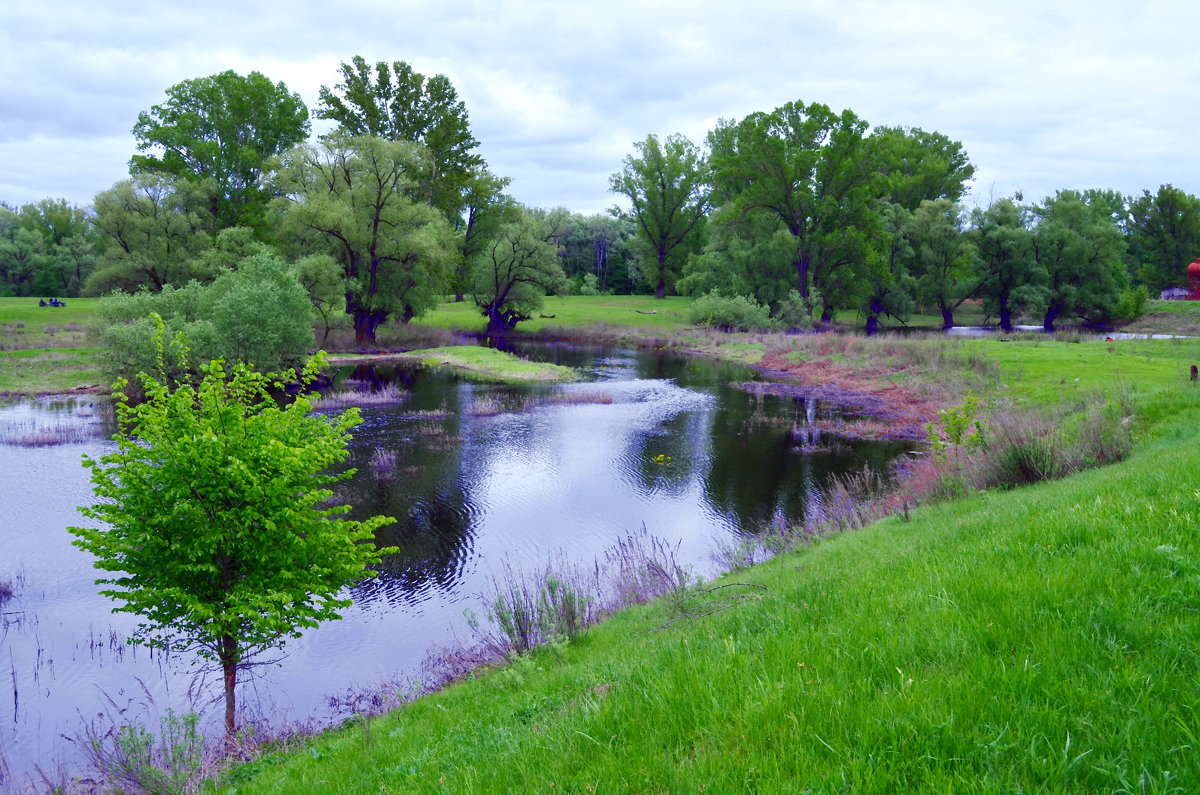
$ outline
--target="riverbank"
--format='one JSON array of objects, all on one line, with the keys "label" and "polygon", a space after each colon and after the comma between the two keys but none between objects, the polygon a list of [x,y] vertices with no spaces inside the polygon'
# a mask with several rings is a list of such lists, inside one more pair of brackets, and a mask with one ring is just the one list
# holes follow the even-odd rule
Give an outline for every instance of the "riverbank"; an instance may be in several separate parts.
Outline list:
[{"label": "riverbank", "polygon": [[700,588],[617,614],[572,644],[555,646],[384,715],[311,739],[297,752],[267,756],[229,774],[238,792],[790,791],[852,788],[859,791],[1039,790],[1062,791],[1191,791],[1200,786],[1200,757],[1192,751],[1200,728],[1200,693],[1193,682],[1200,646],[1200,539],[1195,532],[1200,503],[1193,476],[1200,463],[1200,392],[1188,381],[1187,367],[1200,357],[1198,343],[1147,342],[1111,349],[1105,343],[1004,343],[971,342],[996,371],[1006,400],[1031,407],[1131,391],[1139,442],[1126,462],[1027,488],[983,493],[927,507],[798,549]]}]

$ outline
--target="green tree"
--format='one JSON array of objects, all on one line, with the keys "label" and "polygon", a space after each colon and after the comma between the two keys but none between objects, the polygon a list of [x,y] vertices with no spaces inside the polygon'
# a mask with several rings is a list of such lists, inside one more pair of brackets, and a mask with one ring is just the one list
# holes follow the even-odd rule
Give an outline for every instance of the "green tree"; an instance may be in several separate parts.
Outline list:
[{"label": "green tree", "polygon": [[889,202],[897,204],[912,213],[924,202],[945,199],[955,203],[960,200],[968,182],[974,174],[974,168],[960,142],[954,141],[941,133],[924,131],[918,128],[880,127],[872,131],[869,141],[873,150],[872,156],[880,182],[878,189]]},{"label": "green tree", "polygon": [[1047,294],[1043,325],[1045,331],[1053,331],[1060,316],[1077,317],[1096,324],[1110,319],[1128,282],[1124,261],[1126,241],[1118,225],[1122,204],[1120,197],[1112,192],[1061,190],[1034,209],[1036,224],[1032,240],[1035,261],[1045,273]]},{"label": "green tree", "polygon": [[1130,202],[1129,243],[1138,281],[1156,291],[1170,287],[1187,285],[1186,266],[1200,255],[1200,199],[1168,184],[1161,186],[1157,193],[1151,194],[1148,190]]},{"label": "green tree", "polygon": [[[197,386],[142,376],[143,402],[133,404],[118,383],[115,391],[121,431],[113,437],[117,450],[98,459],[84,457],[99,502],[80,511],[102,527],[72,527],[76,545],[95,556],[95,567],[112,575],[96,581],[109,587],[101,592],[120,603],[115,609],[142,617],[132,642],[177,652],[191,651],[219,665],[224,682],[226,742],[231,742],[237,727],[235,693],[239,669],[261,651],[279,647],[305,629],[336,617],[351,601],[339,596],[343,589],[371,575],[367,568],[385,552],[370,543],[375,529],[393,520],[382,516],[359,522],[344,519],[348,506],[332,506],[330,484],[347,476],[330,474],[329,468],[346,458],[349,432],[361,419],[354,408],[336,417],[311,414],[309,401],[302,396],[282,408],[271,394],[281,383],[240,363],[227,370],[219,360],[200,366],[203,377]],[[300,379],[307,383],[316,373],[311,365]]]},{"label": "green tree", "polygon": [[[114,293],[102,298],[97,310],[97,324],[104,347],[103,368],[115,378],[133,379],[138,372],[155,372],[161,369],[154,359],[156,326],[149,318],[153,314],[162,317],[169,333],[167,346],[178,335],[184,337],[200,361],[219,359],[244,361],[262,371],[298,367],[313,344],[313,311],[309,295],[297,279],[297,273],[273,253],[261,252],[239,262],[236,269],[223,270],[211,284],[192,282],[178,289],[169,285],[159,292],[142,291],[132,295]],[[168,374],[173,378],[186,378],[188,373],[172,369]],[[170,357],[169,365],[183,358],[177,355]]]},{"label": "green tree", "polygon": [[470,131],[468,112],[449,79],[441,74],[426,78],[404,61],[378,62],[372,67],[359,55],[340,67],[340,81],[332,89],[322,86],[319,93],[318,117],[336,122],[342,131],[352,136],[374,136],[394,141],[408,141],[421,144],[428,153],[428,159],[419,178],[418,197],[444,213],[450,223],[455,224],[460,218],[471,182],[484,167],[484,160],[474,151],[479,144]]},{"label": "green tree", "polygon": [[161,172],[189,181],[212,180],[216,187],[210,198],[210,211],[218,229],[233,226],[246,226],[263,232],[265,221],[264,214],[269,197],[261,182],[269,159],[306,140],[309,132],[308,111],[298,94],[289,92],[283,82],[274,84],[257,70],[244,77],[230,70],[219,74],[184,81],[167,89],[167,102],[140,113],[133,131],[139,152],[152,152],[133,156],[130,162],[132,173]]},{"label": "green tree", "polygon": [[373,344],[378,326],[396,314],[406,322],[436,306],[449,287],[459,253],[453,230],[438,211],[414,197],[418,176],[427,166],[423,147],[406,141],[389,141],[376,137],[333,134],[316,143],[300,146],[283,156],[276,183],[284,198],[283,228],[300,250],[332,255],[343,268],[346,311],[352,317],[358,344]]},{"label": "green tree", "polygon": [[793,239],[793,264],[796,288],[805,299],[815,287],[826,302],[825,316],[830,315],[830,302],[848,291],[855,282],[850,274],[837,274],[863,261],[868,249],[861,227],[871,224],[872,196],[876,175],[864,137],[867,123],[848,109],[837,115],[825,105],[794,102],[768,113],[753,113],[740,122],[723,121],[709,134],[710,158],[715,202],[732,202],[741,213],[763,213],[778,218]]},{"label": "green tree", "polygon": [[546,292],[555,290],[566,280],[558,256],[559,248],[556,241],[567,213],[561,209],[551,212],[513,207],[511,218],[477,257],[473,269],[473,298],[487,320],[487,333],[501,336],[512,330],[518,322],[529,319],[541,306]]},{"label": "green tree", "polygon": [[197,260],[212,244],[213,219],[210,212],[213,183],[180,181],[163,174],[140,174],[96,195],[94,224],[104,248],[100,261],[83,288],[86,295],[100,295],[115,289],[130,292],[143,288],[158,291],[169,285],[181,285],[192,279],[213,277]]},{"label": "green tree", "polygon": [[777,217],[764,213],[743,213],[730,204],[713,211],[708,223],[708,240],[703,251],[689,258],[677,287],[684,294],[697,296],[715,292],[727,297],[741,295],[751,297],[758,303],[768,305],[774,313],[796,288],[796,276],[794,267],[795,239]]},{"label": "green tree", "polygon": [[1033,254],[1032,237],[1024,211],[1013,199],[1004,198],[994,202],[986,209],[977,209],[973,212],[970,236],[979,255],[976,262],[978,283],[977,294],[984,298],[987,309],[998,314],[1000,328],[1007,332],[1012,331],[1012,312],[1044,307],[1046,295],[1044,270],[1038,264]]},{"label": "green tree", "polygon": [[708,206],[705,166],[699,149],[683,135],[674,134],[661,141],[654,134],[634,144],[636,152],[625,157],[623,169],[610,177],[610,190],[625,196],[632,204],[631,216],[638,231],[638,240],[648,253],[647,261],[653,263],[650,272],[656,297],[663,298],[678,277],[689,253],[698,249]]},{"label": "green tree", "polygon": [[962,226],[963,212],[961,206],[948,199],[924,200],[913,214],[911,233],[914,260],[913,269],[916,280],[915,296],[924,306],[935,306],[942,314],[944,329],[954,328],[954,311],[969,296],[974,285],[972,264],[975,251]]},{"label": "green tree", "polygon": [[880,212],[881,224],[876,253],[872,260],[862,302],[862,309],[866,316],[865,333],[872,336],[877,332],[879,317],[885,315],[903,320],[911,314],[914,305],[915,279],[910,275],[914,254],[912,243],[913,219],[911,213],[898,203],[885,203]]},{"label": "green tree", "polygon": [[20,215],[21,226],[42,235],[46,257],[45,267],[34,278],[34,292],[43,295],[78,295],[96,263],[96,237],[88,210],[68,203],[66,199],[47,199],[21,206]]}]

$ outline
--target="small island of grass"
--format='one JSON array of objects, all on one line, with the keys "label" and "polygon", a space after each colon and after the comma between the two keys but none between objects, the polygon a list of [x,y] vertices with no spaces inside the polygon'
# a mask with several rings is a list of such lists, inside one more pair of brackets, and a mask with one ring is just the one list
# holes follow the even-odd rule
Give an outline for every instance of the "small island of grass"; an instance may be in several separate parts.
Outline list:
[{"label": "small island of grass", "polygon": [[489,383],[554,383],[577,380],[579,375],[572,368],[553,364],[528,361],[513,354],[493,349],[476,346],[449,346],[396,353],[360,355],[332,355],[328,357],[329,364],[360,364],[405,361],[414,361],[430,367],[447,367],[470,380]]}]

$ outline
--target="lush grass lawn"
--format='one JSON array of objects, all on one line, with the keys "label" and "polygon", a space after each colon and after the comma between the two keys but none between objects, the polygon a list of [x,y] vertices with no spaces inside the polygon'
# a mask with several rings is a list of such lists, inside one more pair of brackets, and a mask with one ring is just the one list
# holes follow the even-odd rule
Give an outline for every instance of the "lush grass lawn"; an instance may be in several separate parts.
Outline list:
[{"label": "lush grass lawn", "polygon": [[97,361],[99,352],[91,346],[87,331],[98,299],[68,299],[66,307],[38,307],[36,298],[0,298],[0,391],[25,394],[68,391],[77,387],[98,385],[102,379]]},{"label": "lush grass lawn", "polygon": [[[686,313],[692,299],[680,297],[668,297],[660,300],[650,296],[551,296],[546,298],[538,317],[519,323],[516,329],[520,332],[551,332],[558,328],[575,328],[596,324],[603,324],[617,329],[663,331],[687,328]],[[484,331],[486,324],[477,307],[471,301],[442,303],[439,308],[415,323],[455,328],[467,331]]]},{"label": "lush grass lawn", "polygon": [[[1010,397],[1021,403],[1050,403],[1081,390],[1133,390],[1146,434],[1131,458],[1120,464],[1018,491],[984,493],[822,542],[721,580],[724,589],[623,612],[568,647],[549,650],[415,703],[401,711],[317,738],[303,752],[256,761],[235,776],[238,792],[541,792],[1070,791],[1191,792],[1200,790],[1200,531],[1200,390],[1178,375],[1200,351],[1194,343],[1079,344],[971,341],[997,360]],[[733,594],[745,597],[704,618],[703,605]]]}]

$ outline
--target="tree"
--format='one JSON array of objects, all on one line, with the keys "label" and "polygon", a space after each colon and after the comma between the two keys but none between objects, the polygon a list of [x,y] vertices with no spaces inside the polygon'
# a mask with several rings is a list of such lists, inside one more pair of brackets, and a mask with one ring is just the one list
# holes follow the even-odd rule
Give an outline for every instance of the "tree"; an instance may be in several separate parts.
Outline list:
[{"label": "tree", "polygon": [[283,82],[275,84],[257,70],[244,77],[230,70],[215,75],[183,81],[167,89],[167,102],[140,113],[133,131],[139,152],[155,152],[133,156],[130,162],[132,173],[161,172],[189,181],[211,180],[217,185],[209,200],[217,229],[243,225],[261,231],[265,225],[264,212],[270,197],[260,183],[269,159],[306,140],[309,132],[308,111],[298,94],[289,92]]},{"label": "tree", "polygon": [[1061,190],[1034,210],[1037,221],[1032,239],[1035,262],[1045,272],[1047,292],[1043,326],[1049,333],[1060,316],[1079,317],[1094,323],[1109,320],[1128,282],[1124,261],[1126,242],[1116,220],[1123,210],[1121,198],[1113,192]]},{"label": "tree", "polygon": [[977,294],[984,298],[989,311],[998,313],[1000,328],[1006,332],[1012,331],[1012,311],[1045,306],[1045,273],[1037,264],[1032,252],[1032,234],[1022,210],[1012,199],[1005,198],[993,202],[986,210],[977,209],[973,212],[971,238],[978,252],[977,267],[978,285]]},{"label": "tree", "polygon": [[196,259],[212,245],[213,218],[209,212],[213,183],[180,181],[162,174],[141,174],[130,180],[125,180],[96,195],[94,225],[105,249],[100,262],[85,285],[84,294],[97,295],[116,289],[131,292],[143,287],[157,292],[168,285],[181,285],[194,278],[211,278],[212,274],[197,266]]},{"label": "tree", "polygon": [[34,293],[44,295],[78,295],[96,263],[95,233],[88,210],[68,203],[66,199],[47,199],[21,206],[20,214],[21,226],[42,235],[46,259],[45,268],[34,278]]},{"label": "tree", "polygon": [[935,201],[923,201],[913,214],[911,231],[913,250],[916,297],[920,303],[937,307],[943,317],[943,330],[954,328],[954,311],[971,293],[971,279],[974,250],[962,227],[963,208],[948,199],[939,199]]},{"label": "tree", "polygon": [[918,128],[880,127],[873,131],[869,140],[880,181],[879,188],[886,199],[913,213],[924,201],[945,199],[955,203],[961,199],[967,183],[974,175],[974,168],[960,142],[954,141],[941,133],[924,131]]},{"label": "tree", "polygon": [[1186,266],[1200,254],[1200,199],[1168,184],[1161,186],[1156,195],[1147,191],[1130,202],[1130,249],[1138,280],[1153,290],[1187,285]]},{"label": "tree", "polygon": [[503,335],[512,330],[518,322],[529,319],[541,306],[545,293],[556,289],[565,279],[559,260],[556,239],[561,225],[567,214],[562,209],[547,213],[537,210],[513,207],[511,219],[477,257],[473,271],[473,298],[488,321],[488,334]]},{"label": "tree", "polygon": [[884,314],[901,319],[907,318],[912,312],[915,281],[911,275],[910,269],[913,258],[912,238],[913,224],[912,214],[898,203],[885,203],[880,212],[881,225],[877,245],[877,251],[871,262],[861,307],[866,314],[865,333],[872,336],[877,332],[879,316]]},{"label": "tree", "polygon": [[634,144],[636,153],[626,156],[623,169],[610,177],[610,191],[623,195],[631,201],[631,215],[638,230],[638,239],[650,255],[648,259],[654,263],[651,273],[656,297],[664,298],[669,285],[677,278],[689,253],[698,249],[700,235],[708,208],[708,200],[703,161],[698,148],[683,135],[670,135],[662,143],[654,134]]},{"label": "tree", "polygon": [[343,268],[346,311],[352,318],[359,345],[374,343],[377,328],[391,316],[398,315],[406,322],[436,306],[446,292],[459,254],[453,231],[440,213],[414,197],[418,176],[426,166],[424,148],[406,141],[388,141],[377,137],[334,134],[323,138],[319,144],[299,146],[285,155],[275,181],[285,200],[284,229],[302,249],[332,255]]},{"label": "tree", "polygon": [[716,200],[733,202],[740,212],[769,214],[778,218],[793,238],[796,287],[805,299],[815,286],[827,302],[854,280],[835,278],[833,271],[861,260],[865,250],[862,237],[853,231],[872,210],[870,205],[872,182],[875,178],[864,138],[867,123],[848,109],[837,115],[823,104],[789,103],[770,113],[754,113],[737,123],[723,121],[709,134],[710,158]]},{"label": "tree", "polygon": [[483,159],[473,151],[480,144],[471,134],[467,110],[449,79],[441,74],[426,78],[404,61],[378,62],[372,67],[360,56],[355,55],[349,64],[342,62],[340,69],[341,81],[332,89],[322,86],[319,93],[318,117],[336,122],[342,131],[352,136],[375,136],[394,141],[406,141],[422,144],[428,153],[426,169],[420,176],[418,194],[425,202],[441,211],[452,225],[461,216],[465,195],[477,172],[484,168]]},{"label": "tree", "polygon": [[[219,360],[202,366],[198,386],[142,376],[146,401],[133,405],[118,382],[115,392],[121,431],[113,437],[117,450],[97,460],[84,456],[99,503],[80,510],[101,527],[72,527],[76,545],[95,556],[95,567],[113,574],[96,582],[110,587],[101,592],[121,603],[114,610],[142,616],[132,642],[172,651],[192,651],[220,666],[224,683],[226,739],[231,743],[236,727],[235,689],[239,669],[261,651],[280,647],[302,630],[333,618],[351,602],[338,596],[343,589],[371,575],[366,567],[386,553],[370,543],[374,530],[393,520],[378,516],[360,523],[343,518],[348,506],[331,506],[329,485],[348,476],[330,474],[329,468],[346,458],[349,432],[361,420],[355,409],[334,417],[310,414],[310,403],[303,395],[283,407],[273,398],[280,381],[239,363],[227,370]],[[306,384],[317,373],[311,364],[300,378]],[[161,326],[158,353],[162,361]]]}]

